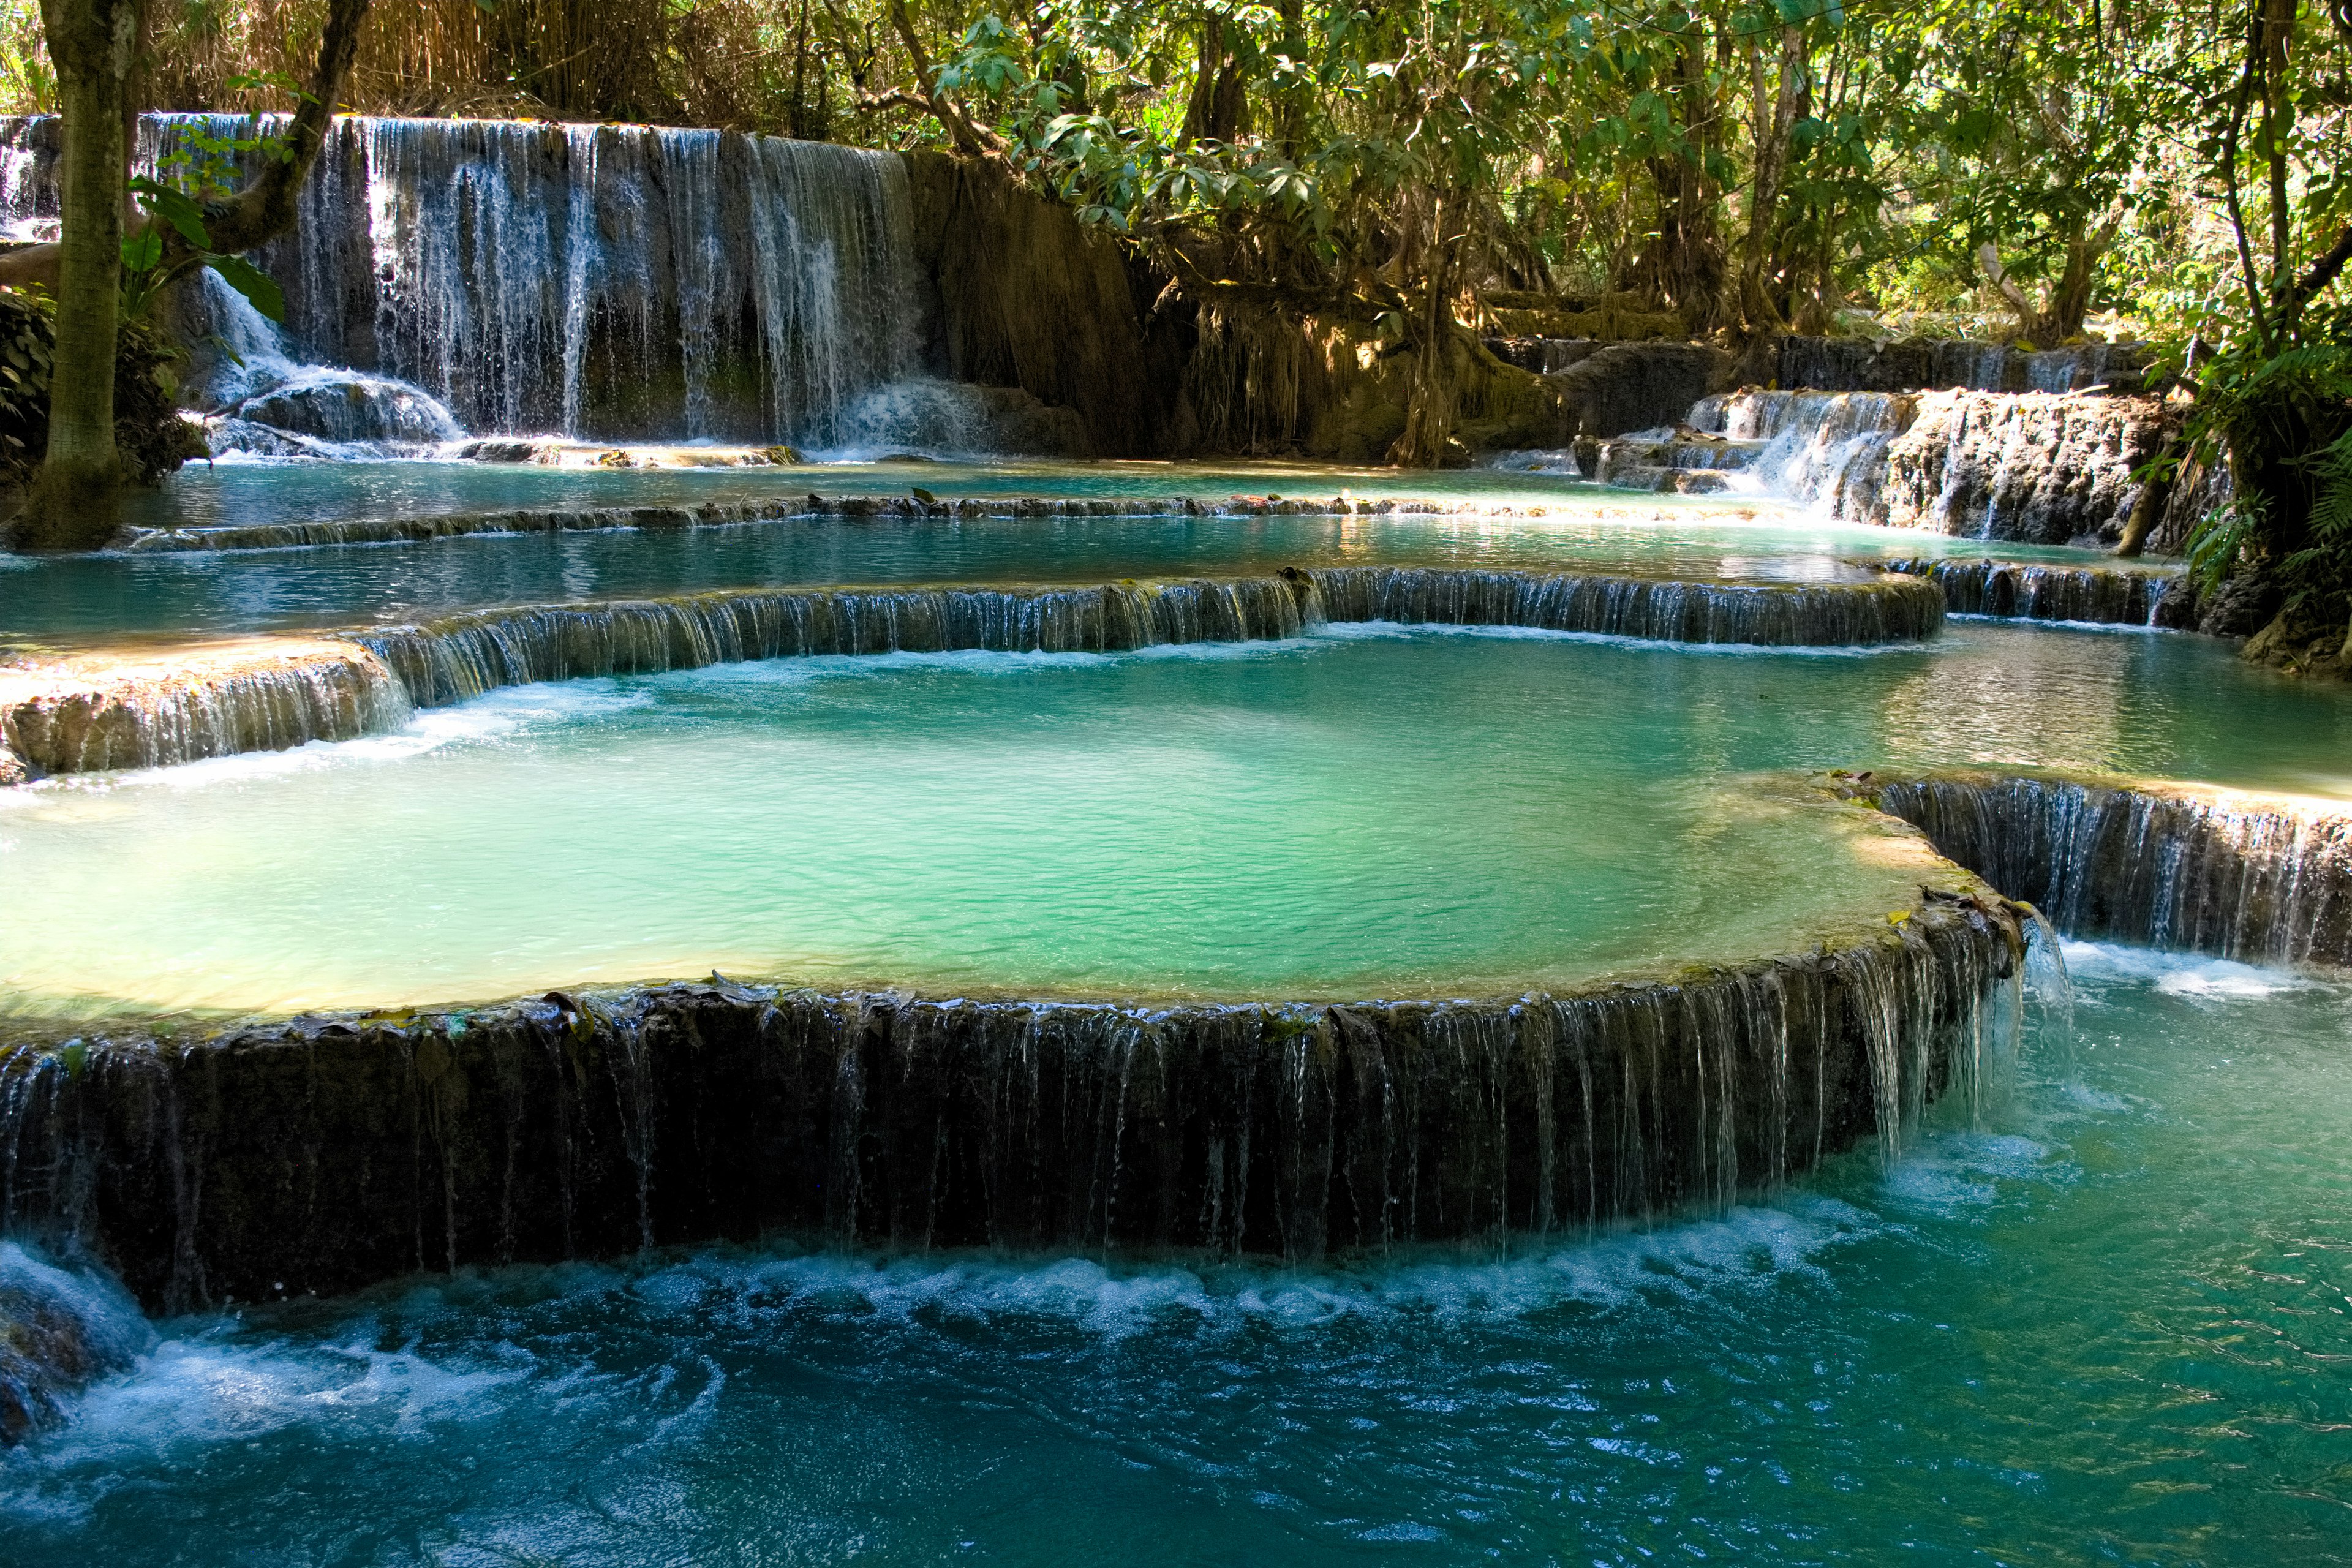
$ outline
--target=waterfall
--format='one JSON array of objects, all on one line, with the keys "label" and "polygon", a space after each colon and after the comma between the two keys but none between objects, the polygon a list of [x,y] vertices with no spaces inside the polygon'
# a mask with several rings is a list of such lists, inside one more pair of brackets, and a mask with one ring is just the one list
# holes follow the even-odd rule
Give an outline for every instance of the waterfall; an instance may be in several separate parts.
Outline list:
[{"label": "waterfall", "polygon": [[1879,340],[1790,335],[1780,341],[1777,384],[1822,392],[1897,392],[1934,390],[2063,394],[2104,386],[2118,392],[2142,391],[2152,350],[2142,343],[2088,343],[2046,351],[2033,351],[1996,343],[1952,340]]},{"label": "waterfall", "polygon": [[903,162],[894,154],[704,130],[353,118],[338,121],[303,198],[299,298],[289,297],[297,340],[310,355],[376,366],[435,390],[472,430],[507,433],[553,430],[585,438],[709,437],[833,445],[857,395],[916,373],[928,323],[912,256],[909,197]]},{"label": "waterfall", "polygon": [[504,686],[593,677],[652,673],[779,658],[910,651],[1118,652],[1171,644],[1286,639],[1331,620],[1516,626],[1692,643],[1777,646],[1856,646],[1932,637],[1943,622],[1943,595],[1932,583],[1894,574],[1868,584],[1735,584],[1498,571],[1345,567],[1285,570],[1276,575],[1076,587],[787,588],[719,591],[671,598],[504,607],[458,614],[419,626],[364,628],[320,638],[268,638],[170,654],[0,666],[0,748],[46,773],[160,765],[377,732],[404,723],[413,709],[457,703]]},{"label": "waterfall", "polygon": [[1748,391],[1704,398],[1691,410],[1692,427],[1735,443],[1761,443],[1743,466],[1755,485],[1850,521],[1925,529],[1953,535],[2039,543],[2113,542],[2140,494],[2135,473],[2157,456],[2173,419],[2158,398],[1953,391],[1910,394]]},{"label": "waterfall", "polygon": [[646,673],[777,658],[915,651],[1113,652],[1174,643],[1277,639],[1299,635],[1308,614],[1289,580],[1272,578],[1114,584],[1091,588],[788,589],[721,592],[673,599],[498,609],[457,616],[422,626],[349,634],[384,662],[420,707],[458,701],[499,687],[592,676]]},{"label": "waterfall", "polygon": [[1947,611],[1952,614],[2132,626],[2179,626],[2193,624],[2195,588],[2182,574],[2100,567],[2060,567],[1982,560],[1919,558],[1885,561],[1885,570],[1926,577],[1943,588]]},{"label": "waterfall", "polygon": [[1737,1201],[1864,1139],[1894,1144],[1927,1102],[1965,1080],[1990,1001],[2022,942],[2005,910],[1954,899],[1869,942],[1659,982],[1477,1002],[1270,1003],[1154,1008],[1078,1002],[922,1000],[892,994],[834,996],[720,982],[593,995],[561,993],[476,1011],[319,1017],[243,1028],[167,1050],[122,1031],[70,1048],[0,1047],[0,1221],[70,1226],[106,1248],[142,1299],[171,1307],[350,1287],[412,1269],[593,1256],[782,1229],[902,1247],[1112,1247],[1311,1258],[1425,1240],[1495,1245],[1508,1232],[1558,1233]]},{"label": "waterfall", "polygon": [[2352,815],[2339,807],[2050,778],[1965,776],[1900,781],[1879,787],[1878,805],[1919,827],[1940,852],[2009,895],[2032,902],[2060,931],[2259,963],[2352,965]]},{"label": "waterfall", "polygon": [[1689,643],[1780,646],[1855,646],[1926,638],[1940,628],[1944,611],[1941,593],[1896,576],[1868,584],[1762,584],[1693,583],[1628,577],[1433,568],[1346,567],[1307,570],[1328,620],[1524,626]]},{"label": "waterfall", "polygon": [[[97,1375],[123,1369],[152,1342],[150,1328],[121,1288],[93,1268],[67,1266],[16,1240],[0,1240],[0,1449],[14,1445],[57,1420],[62,1397]],[[10,1109],[0,1098],[0,1122]]]},{"label": "waterfall", "polygon": [[139,656],[110,666],[86,660],[0,666],[0,758],[11,753],[40,772],[61,773],[167,765],[248,752],[281,750],[314,740],[344,740],[398,727],[411,712],[406,693],[382,659],[352,643],[322,639],[259,639],[225,648],[199,647],[166,657]]},{"label": "waterfall", "polygon": [[[932,312],[915,266],[906,166],[898,154],[717,132],[643,127],[347,117],[335,121],[301,195],[299,226],[256,256],[287,294],[289,352],[309,366],[336,365],[421,389],[467,430],[485,433],[554,432],[596,440],[712,438],[830,446],[855,433],[856,404],[874,389],[919,374]],[[19,229],[56,212],[57,121],[45,117],[0,121],[0,219]],[[188,132],[248,134],[253,121],[238,115],[148,115],[142,121],[138,154],[147,166]]]}]

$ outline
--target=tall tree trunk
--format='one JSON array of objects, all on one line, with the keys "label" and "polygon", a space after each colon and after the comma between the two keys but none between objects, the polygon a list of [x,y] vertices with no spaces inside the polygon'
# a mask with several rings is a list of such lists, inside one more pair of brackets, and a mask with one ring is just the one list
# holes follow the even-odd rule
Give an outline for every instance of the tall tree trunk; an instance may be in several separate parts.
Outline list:
[{"label": "tall tree trunk", "polygon": [[126,87],[143,26],[143,0],[44,0],[44,21],[64,119],[60,245],[58,257],[56,327],[47,451],[12,535],[19,548],[84,548],[113,533],[121,465],[114,435],[114,370],[127,176]]},{"label": "tall tree trunk", "polygon": [[1744,254],[1739,283],[1739,304],[1745,326],[1757,331],[1778,330],[1787,325],[1782,312],[1765,285],[1771,256],[1771,233],[1789,165],[1794,127],[1809,110],[1811,96],[1810,67],[1804,32],[1801,27],[1783,26],[1772,90],[1768,97],[1761,45],[1750,45],[1751,121],[1756,146]]},{"label": "tall tree trunk", "polygon": [[[60,242],[26,247],[0,259],[0,284],[51,286],[58,301],[48,450],[23,510],[8,527],[8,542],[17,549],[91,549],[103,545],[118,527],[121,466],[114,441],[114,368],[127,192],[128,113],[124,85],[143,21],[143,0],[45,0],[66,115],[65,174]],[[254,248],[295,226],[299,189],[320,148],[353,61],[370,0],[331,0],[319,59],[308,94],[284,134],[285,157],[268,160],[253,181],[233,197],[206,206],[205,227],[213,253],[233,254]],[[105,25],[128,27],[122,68],[99,77],[99,93],[83,99],[56,40],[99,12],[110,12]],[[163,225],[161,274],[172,279],[203,265],[203,256],[176,229]],[[153,227],[155,220],[142,217],[136,229]]]}]

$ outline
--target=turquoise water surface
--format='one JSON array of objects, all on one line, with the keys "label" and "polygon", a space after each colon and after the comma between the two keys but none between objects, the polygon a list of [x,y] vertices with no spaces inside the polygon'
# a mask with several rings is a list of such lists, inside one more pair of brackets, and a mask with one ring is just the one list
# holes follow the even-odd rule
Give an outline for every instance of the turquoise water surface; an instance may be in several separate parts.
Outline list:
[{"label": "turquoise water surface", "polygon": [[[1986,553],[1985,542],[1825,521],[1769,509],[1752,518],[1685,508],[1662,521],[1405,516],[983,520],[805,519],[693,530],[458,537],[418,543],[26,560],[0,554],[0,647],[100,642],[134,636],[216,635],[402,621],[469,606],[802,584],[1011,583],[1089,584],[1131,577],[1263,573],[1286,565],[1372,563],[1642,574],[1695,578],[1819,581],[1865,574],[1852,563],[1901,556]],[[2000,548],[2000,555],[2078,565],[2113,563],[2088,551]]]},{"label": "turquoise water surface", "polygon": [[1728,1214],[1510,1255],[1397,1257],[1317,1273],[1157,1262],[728,1251],[402,1283],[355,1299],[163,1322],[143,1363],[79,1399],[69,1426],[0,1459],[0,1531],[11,1563],[1847,1563],[2281,1565],[2341,1563],[2352,1536],[2352,1082],[2342,1069],[2352,998],[2343,988],[2216,963],[2074,946],[2080,994],[2072,1045],[2043,1028],[1987,1130],[1948,1129],[1888,1169],[1865,1153]]},{"label": "turquoise water surface", "polygon": [[1934,643],[1861,653],[1684,648],[1571,637],[1353,626],[1286,643],[1194,645],[1133,656],[904,655],[768,661],[655,677],[520,688],[419,717],[395,734],[113,777],[68,777],[0,796],[0,876],[42,918],[12,936],[0,971],[19,1011],[415,1005],[710,972],[835,987],[891,984],[938,993],[1224,998],[1485,995],[1794,950],[1916,901],[1918,866],[1853,836],[1866,818],[1804,790],[1806,769],[2030,763],[2352,795],[2352,701],[2243,665],[2204,639],[1964,623]]}]

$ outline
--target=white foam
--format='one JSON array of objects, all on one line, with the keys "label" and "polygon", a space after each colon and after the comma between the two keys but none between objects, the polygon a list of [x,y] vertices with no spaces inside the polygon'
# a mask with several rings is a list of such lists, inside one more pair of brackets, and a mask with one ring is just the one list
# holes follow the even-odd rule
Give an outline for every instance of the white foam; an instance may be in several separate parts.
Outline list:
[{"label": "white foam", "polygon": [[2313,988],[2320,983],[2306,975],[2196,954],[2166,952],[2148,948],[2066,939],[2061,945],[2067,969],[2076,981],[2105,981],[2149,985],[2160,994],[2219,1001],[2250,1000]]}]

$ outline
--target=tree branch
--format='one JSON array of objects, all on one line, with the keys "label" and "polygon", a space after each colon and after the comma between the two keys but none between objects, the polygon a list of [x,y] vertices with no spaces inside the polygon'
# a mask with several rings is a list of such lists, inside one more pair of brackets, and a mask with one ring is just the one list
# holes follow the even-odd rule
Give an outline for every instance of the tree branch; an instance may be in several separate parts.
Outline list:
[{"label": "tree branch", "polygon": [[942,123],[959,150],[975,157],[1003,156],[1003,144],[997,137],[973,121],[961,107],[938,89],[939,73],[929,58],[902,0],[890,0],[887,9],[891,23],[908,54],[925,98],[924,107]]},{"label": "tree branch", "polygon": [[[271,161],[242,192],[205,209],[205,229],[213,253],[234,254],[255,248],[293,227],[299,218],[299,191],[321,147],[344,82],[355,58],[370,0],[331,0],[309,99],[299,105],[285,135],[289,158]],[[0,286],[58,288],[59,247],[47,241],[0,256]],[[159,265],[166,278],[176,278],[202,265],[202,253],[169,225],[162,225],[163,253]],[[158,225],[154,218],[144,216],[126,227],[126,238],[135,237]]]}]

